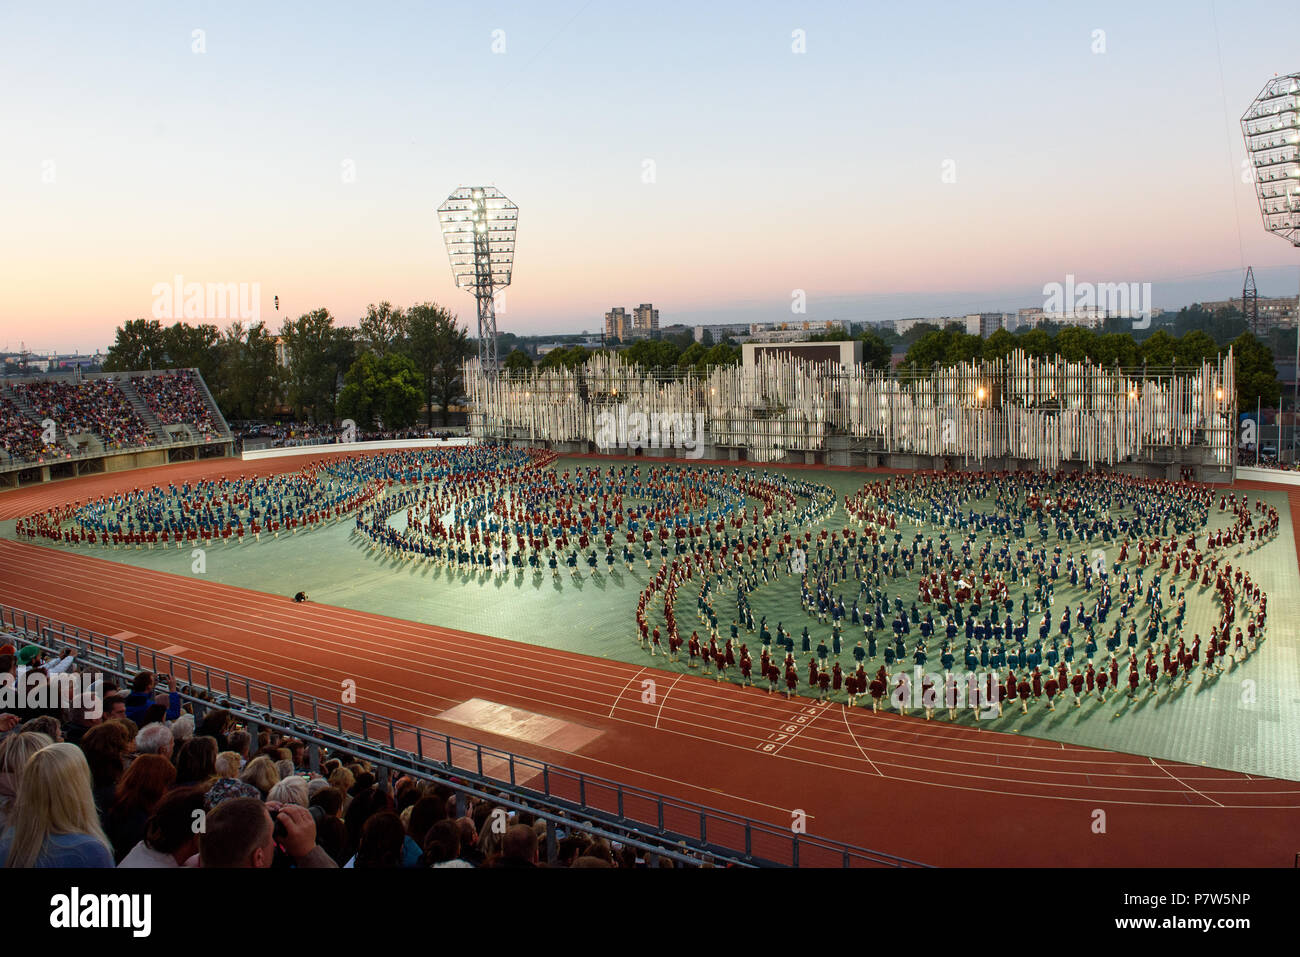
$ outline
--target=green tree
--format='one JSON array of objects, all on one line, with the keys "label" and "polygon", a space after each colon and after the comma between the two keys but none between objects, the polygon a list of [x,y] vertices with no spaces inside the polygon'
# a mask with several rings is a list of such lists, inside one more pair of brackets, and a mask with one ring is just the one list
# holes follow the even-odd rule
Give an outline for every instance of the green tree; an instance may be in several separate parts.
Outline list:
[{"label": "green tree", "polygon": [[344,385],[338,397],[338,409],[340,416],[351,418],[363,429],[370,429],[378,425],[387,430],[405,429],[415,422],[421,402],[421,394],[419,376],[411,357],[392,351],[382,357],[367,349],[356,359],[344,377]]},{"label": "green tree", "polygon": [[1012,351],[1022,347],[1016,336],[1004,328],[999,328],[990,334],[984,345],[984,357],[992,359],[1005,359]]},{"label": "green tree", "polygon": [[116,330],[115,342],[107,351],[103,367],[105,372],[120,372],[143,371],[166,367],[166,338],[162,325],[157,319],[142,319],[129,320]]},{"label": "green tree", "polygon": [[1237,389],[1237,406],[1240,411],[1254,409],[1258,400],[1264,407],[1276,407],[1281,397],[1281,385],[1278,379],[1272,351],[1253,334],[1247,332],[1242,334],[1230,344],[1233,352],[1235,366],[1234,371]]},{"label": "green tree", "polygon": [[516,348],[504,359],[504,368],[511,374],[520,374],[530,372],[533,367],[533,361],[526,351],[520,348]]},{"label": "green tree", "polygon": [[891,368],[892,358],[892,348],[887,342],[874,332],[869,329],[859,334],[857,338],[863,342],[863,358],[864,364],[871,368],[879,370],[887,370]]},{"label": "green tree", "polygon": [[377,306],[373,304],[368,305],[366,314],[359,322],[358,328],[360,337],[365,347],[382,356],[394,351],[402,351],[406,346],[409,333],[407,318],[402,309],[393,307],[388,301],[383,301]]},{"label": "green tree", "polygon": [[352,363],[343,364],[354,345],[351,335],[340,334],[329,311],[322,308],[304,314],[294,320],[285,319],[281,332],[288,354],[287,383],[287,397],[296,417],[307,417],[313,424],[332,421],[341,368],[345,368]]},{"label": "green tree", "polygon": [[164,342],[167,368],[196,368],[206,381],[211,382],[217,373],[221,359],[218,348],[221,336],[218,326],[211,324],[189,325],[178,322],[164,330]]},{"label": "green tree", "polygon": [[1169,367],[1175,364],[1176,358],[1177,341],[1165,329],[1159,329],[1141,343],[1139,350],[1139,360],[1150,368],[1154,367],[1157,372],[1160,367]]},{"label": "green tree", "polygon": [[406,323],[410,346],[410,353],[419,377],[426,410],[426,425],[432,426],[432,411],[435,403],[441,407],[443,425],[448,424],[450,407],[463,391],[462,374],[464,360],[470,355],[471,347],[466,330],[459,326],[456,316],[440,305],[427,302],[410,307],[406,312]]},{"label": "green tree", "polygon": [[282,371],[277,363],[274,339],[262,323],[246,328],[236,320],[224,331],[216,347],[219,358],[219,364],[213,380],[208,380],[219,406],[228,419],[245,420],[267,418],[274,410],[282,395]]}]

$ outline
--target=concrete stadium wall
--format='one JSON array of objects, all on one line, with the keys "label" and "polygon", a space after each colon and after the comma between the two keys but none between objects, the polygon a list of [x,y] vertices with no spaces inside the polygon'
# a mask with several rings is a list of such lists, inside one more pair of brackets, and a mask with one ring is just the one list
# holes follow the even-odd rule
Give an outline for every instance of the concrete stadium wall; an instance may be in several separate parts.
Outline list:
[{"label": "concrete stadium wall", "polygon": [[1300,486],[1300,471],[1247,467],[1237,467],[1236,474],[1237,479],[1274,483],[1283,485]]},{"label": "concrete stadium wall", "polygon": [[293,456],[327,454],[343,452],[391,450],[418,448],[436,448],[462,446],[477,444],[476,440],[466,437],[458,437],[447,439],[426,439],[386,440],[359,442],[304,445],[289,447],[251,450],[245,450],[240,457],[244,461]]}]

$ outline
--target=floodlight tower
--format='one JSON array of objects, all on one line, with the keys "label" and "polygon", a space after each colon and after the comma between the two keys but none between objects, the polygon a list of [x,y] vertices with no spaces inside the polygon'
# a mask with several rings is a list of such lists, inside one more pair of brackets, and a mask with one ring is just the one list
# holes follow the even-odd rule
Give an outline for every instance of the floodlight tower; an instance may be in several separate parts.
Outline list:
[{"label": "floodlight tower", "polygon": [[478,356],[481,370],[485,373],[497,371],[497,336],[494,298],[497,292],[510,284],[515,242],[518,207],[494,187],[458,187],[437,210],[456,285],[471,290],[476,298],[478,322]]},{"label": "floodlight tower", "polygon": [[[1241,119],[1243,134],[1253,170],[1257,195],[1265,228],[1300,249],[1300,72],[1272,78],[1263,88]],[[1294,415],[1300,415],[1300,297],[1297,297],[1296,330],[1297,335],[1292,449],[1294,464],[1296,451],[1296,425]]]}]

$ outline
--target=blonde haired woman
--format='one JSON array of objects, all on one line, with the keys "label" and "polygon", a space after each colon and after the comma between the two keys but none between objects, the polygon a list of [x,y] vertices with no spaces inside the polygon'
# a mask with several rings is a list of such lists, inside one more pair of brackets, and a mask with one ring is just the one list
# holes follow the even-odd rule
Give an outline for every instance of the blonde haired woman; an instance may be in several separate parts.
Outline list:
[{"label": "blonde haired woman", "polygon": [[20,732],[9,736],[0,741],[0,834],[7,827],[25,766],[32,755],[53,743],[52,739],[45,734],[32,732]]},{"label": "blonde haired woman", "polygon": [[239,777],[239,779],[256,787],[264,800],[274,786],[280,782],[280,776],[275,764],[269,757],[263,755],[255,758],[249,762]]},{"label": "blonde haired woman", "polygon": [[238,776],[241,768],[241,757],[236,751],[224,751],[217,755],[215,767],[219,778],[234,778]]},{"label": "blonde haired woman", "polygon": [[33,754],[25,766],[10,818],[11,824],[0,838],[0,861],[7,867],[73,868],[78,867],[112,868],[115,864],[109,842],[101,827],[93,798],[90,768],[80,749],[73,744],[61,743],[47,746]]}]

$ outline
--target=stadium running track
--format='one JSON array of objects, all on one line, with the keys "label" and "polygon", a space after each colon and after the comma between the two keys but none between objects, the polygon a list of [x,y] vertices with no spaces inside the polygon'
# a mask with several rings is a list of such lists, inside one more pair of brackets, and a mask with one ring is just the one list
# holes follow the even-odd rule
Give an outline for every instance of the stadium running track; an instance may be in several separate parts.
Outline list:
[{"label": "stadium running track", "polygon": [[[940,866],[1291,866],[1300,847],[1300,782],[1273,779],[924,720],[768,694],[760,690],[623,663],[329,606],[295,604],[283,597],[124,565],[87,554],[0,540],[0,602],[111,635],[129,631],[132,641],[157,650],[179,646],[176,655],[334,701],[345,678],[357,681],[358,707],[412,724],[788,828],[799,811],[813,834]],[[0,519],[15,518],[59,503],[166,481],[290,470],[303,462],[299,457],[248,462],[212,460],[69,480],[0,494]],[[600,734],[574,752],[534,746],[439,719],[436,715],[473,697],[573,722]],[[1288,489],[1294,527],[1300,528],[1300,491]],[[642,703],[645,679],[658,684],[653,704]]]}]

